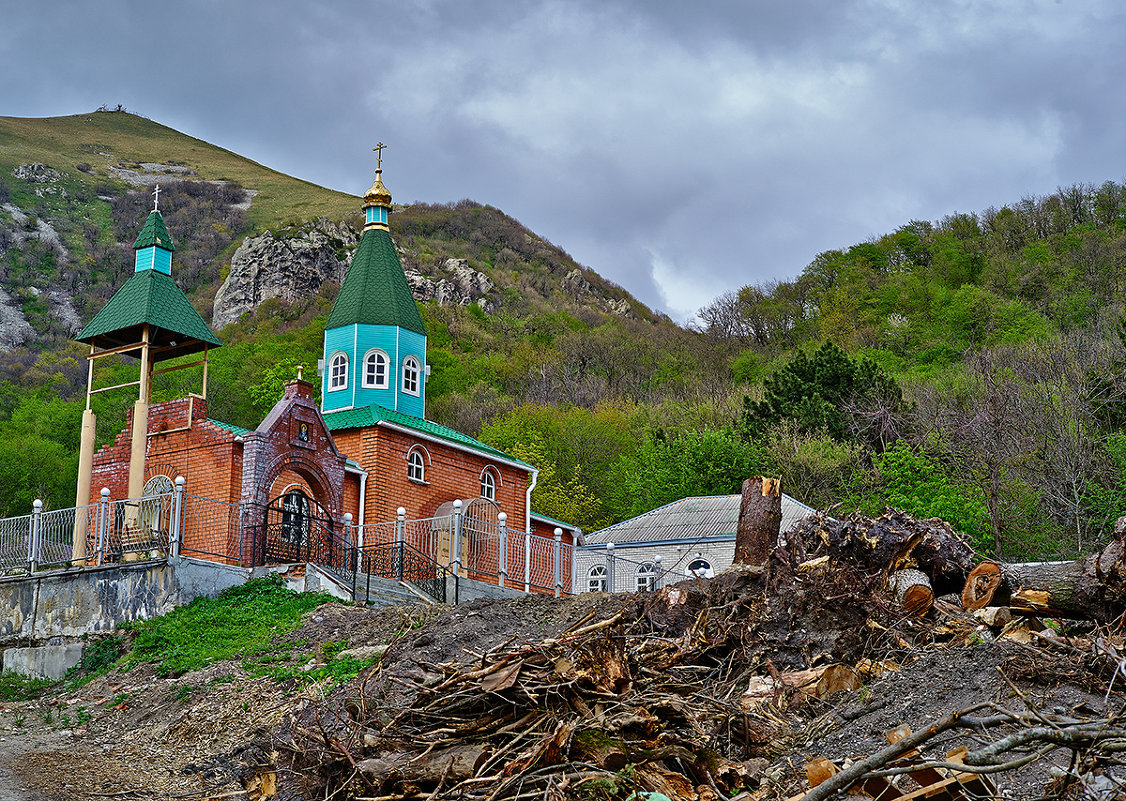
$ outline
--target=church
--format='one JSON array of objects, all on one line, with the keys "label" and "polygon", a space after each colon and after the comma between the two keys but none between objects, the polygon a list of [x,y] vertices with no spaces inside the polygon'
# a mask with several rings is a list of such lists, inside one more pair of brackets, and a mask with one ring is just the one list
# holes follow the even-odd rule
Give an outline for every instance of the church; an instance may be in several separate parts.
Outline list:
[{"label": "church", "polygon": [[[570,591],[573,547],[582,537],[579,528],[533,513],[530,500],[538,474],[536,467],[426,418],[427,332],[390,234],[391,195],[383,184],[381,165],[364,199],[365,227],[329,316],[324,334],[319,405],[310,382],[299,372],[264,419],[252,430],[208,417],[207,353],[222,345],[172,278],[173,242],[156,203],[135,240],[135,272],[75,338],[89,347],[88,405],[83,417],[77,505],[94,504],[102,497],[137,499],[171,492],[181,476],[186,495],[237,510],[237,525],[184,525],[181,553],[250,566],[276,561],[315,560],[334,543],[372,550],[396,537],[438,564],[462,567],[484,580],[510,581],[532,591]],[[94,393],[136,385],[139,393],[123,429],[110,444],[94,451],[95,416],[89,402]],[[165,372],[202,366],[201,390],[181,399],[150,404],[152,376]],[[94,387],[95,360],[121,353],[139,360],[139,381],[113,387]],[[125,509],[116,527],[123,531],[151,525],[142,511]],[[75,558],[93,552],[93,533],[75,529]],[[466,538],[452,539],[446,521],[456,513],[467,521]],[[202,357],[195,361],[161,368],[161,362],[190,355]]]}]

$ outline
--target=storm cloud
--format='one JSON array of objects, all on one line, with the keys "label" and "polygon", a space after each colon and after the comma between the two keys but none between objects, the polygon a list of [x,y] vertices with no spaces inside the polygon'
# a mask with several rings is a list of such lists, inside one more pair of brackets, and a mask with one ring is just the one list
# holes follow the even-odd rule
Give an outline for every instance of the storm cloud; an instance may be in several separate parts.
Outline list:
[{"label": "storm cloud", "polygon": [[1123,179],[1126,14],[1113,2],[721,2],[246,2],[3,2],[0,59],[6,76],[0,115],[61,116],[116,104],[295,176],[358,195],[371,183],[376,141],[386,142],[384,177],[397,202],[475,200],[499,207],[655,308],[682,320],[725,289],[795,275],[821,250],[850,245],[908,222],[1003,204],[1069,184]]}]

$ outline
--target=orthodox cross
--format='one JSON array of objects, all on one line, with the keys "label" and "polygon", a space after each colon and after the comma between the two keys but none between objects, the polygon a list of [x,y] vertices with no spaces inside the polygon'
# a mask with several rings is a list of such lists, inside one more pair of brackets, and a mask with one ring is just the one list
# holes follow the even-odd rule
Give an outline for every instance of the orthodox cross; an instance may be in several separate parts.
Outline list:
[{"label": "orthodox cross", "polygon": [[377,153],[377,169],[381,169],[382,150],[386,148],[385,144],[380,141],[374,149],[373,147],[373,151]]},{"label": "orthodox cross", "polygon": [[153,193],[154,199],[154,207],[153,211],[158,211],[158,204],[160,188],[159,182],[155,186]]}]

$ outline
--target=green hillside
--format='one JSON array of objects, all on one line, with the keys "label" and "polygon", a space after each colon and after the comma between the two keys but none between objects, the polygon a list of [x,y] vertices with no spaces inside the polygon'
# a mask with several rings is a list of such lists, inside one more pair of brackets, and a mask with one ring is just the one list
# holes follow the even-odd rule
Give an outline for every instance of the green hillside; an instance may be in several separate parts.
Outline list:
[{"label": "green hillside", "polygon": [[[80,182],[102,179],[120,187],[125,185],[110,172],[109,167],[130,168],[144,163],[160,163],[187,167],[200,179],[233,181],[246,188],[259,191],[247,216],[255,229],[276,226],[287,221],[306,220],[320,216],[341,219],[355,212],[358,202],[357,198],[279,173],[234,153],[141,117],[123,112],[95,112],[65,117],[43,118],[0,117],[0,171],[9,175],[17,165],[30,162],[44,163],[68,174],[68,179]],[[77,165],[89,165],[89,173],[82,172]]]},{"label": "green hillside", "polygon": [[[533,501],[536,511],[594,529],[684,496],[737,492],[748,475],[778,474],[787,493],[813,506],[878,513],[886,506],[945,519],[985,551],[1011,558],[1068,556],[1106,540],[1126,506],[1126,327],[1122,324],[1126,269],[1126,187],[1109,180],[936,221],[908,221],[891,233],[820,254],[795,278],[742,287],[707,304],[693,328],[677,327],[500,210],[469,201],[396,207],[391,230],[408,272],[437,284],[450,276],[450,261],[489,281],[479,297],[420,303],[428,334],[427,415],[541,467]],[[101,112],[46,120],[0,119],[0,341],[15,343],[0,349],[0,516],[25,512],[35,496],[55,507],[70,504],[86,372],[81,348],[70,340],[78,323],[91,319],[132,271],[132,242],[152,202],[148,191],[121,178],[146,164],[181,170],[182,181],[164,184],[160,206],[177,245],[173,275],[206,319],[238,244],[269,229],[279,251],[308,235],[320,216],[355,226],[359,200],[296,180],[140,117]],[[328,279],[287,302],[272,297],[221,330],[209,377],[209,412],[231,424],[255,427],[300,363],[313,375],[337,282]],[[103,443],[121,426],[129,393],[106,393],[95,401]],[[153,392],[159,401],[197,388],[199,377],[188,370],[160,377]],[[105,359],[96,378],[101,385],[131,381],[135,367]],[[340,234],[335,262],[348,257]]]}]

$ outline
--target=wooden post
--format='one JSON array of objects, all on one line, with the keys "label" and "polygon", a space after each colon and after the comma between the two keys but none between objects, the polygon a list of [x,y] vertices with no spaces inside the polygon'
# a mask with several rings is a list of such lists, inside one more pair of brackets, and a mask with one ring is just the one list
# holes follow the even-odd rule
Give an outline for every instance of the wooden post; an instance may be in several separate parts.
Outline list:
[{"label": "wooden post", "polygon": [[780,479],[753,477],[745,481],[742,486],[742,497],[736,537],[734,564],[764,565],[777,544],[781,522],[781,502]]}]

